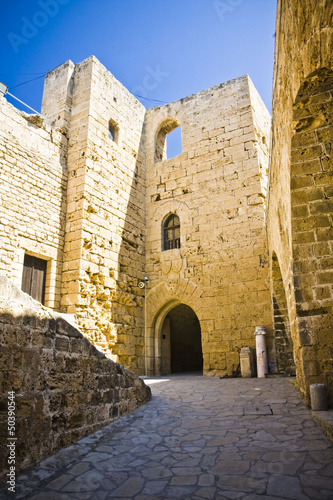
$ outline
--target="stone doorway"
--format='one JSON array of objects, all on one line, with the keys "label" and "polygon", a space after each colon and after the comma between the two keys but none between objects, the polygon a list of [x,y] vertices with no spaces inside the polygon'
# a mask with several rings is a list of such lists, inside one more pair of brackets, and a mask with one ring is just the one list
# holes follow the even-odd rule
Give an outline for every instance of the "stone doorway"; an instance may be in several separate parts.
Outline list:
[{"label": "stone doorway", "polygon": [[164,320],[161,330],[161,375],[176,373],[203,371],[203,362],[201,338],[201,329],[199,321],[192,308],[184,304],[181,304],[174,307],[167,315]]}]

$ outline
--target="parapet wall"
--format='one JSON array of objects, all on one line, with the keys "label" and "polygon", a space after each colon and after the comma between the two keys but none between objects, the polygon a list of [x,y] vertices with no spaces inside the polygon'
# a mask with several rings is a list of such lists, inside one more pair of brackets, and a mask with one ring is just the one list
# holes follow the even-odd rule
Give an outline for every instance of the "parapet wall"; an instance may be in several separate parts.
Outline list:
[{"label": "parapet wall", "polygon": [[107,358],[100,352],[73,326],[60,316],[46,308],[21,291],[8,279],[1,274],[0,279],[0,347],[2,358],[2,372],[0,376],[1,398],[0,406],[1,420],[1,437],[0,468],[3,480],[8,471],[7,422],[8,391],[14,391],[15,395],[16,472],[26,469],[58,450],[78,440],[149,400],[151,396],[150,390],[141,379],[118,364]]}]

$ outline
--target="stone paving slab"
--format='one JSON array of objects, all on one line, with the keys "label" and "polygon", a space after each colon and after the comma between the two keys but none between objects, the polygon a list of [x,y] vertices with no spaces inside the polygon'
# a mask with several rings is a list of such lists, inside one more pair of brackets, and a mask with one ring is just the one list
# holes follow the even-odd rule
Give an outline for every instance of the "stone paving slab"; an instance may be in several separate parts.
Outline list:
[{"label": "stone paving slab", "polygon": [[[15,497],[36,500],[106,500],[110,499],[133,500],[177,499],[186,500],[333,500],[333,449],[289,379],[222,379],[191,375],[174,376],[145,380],[152,390],[153,398],[149,403],[44,461],[38,467],[18,477]],[[14,498],[3,491],[0,498]]]}]

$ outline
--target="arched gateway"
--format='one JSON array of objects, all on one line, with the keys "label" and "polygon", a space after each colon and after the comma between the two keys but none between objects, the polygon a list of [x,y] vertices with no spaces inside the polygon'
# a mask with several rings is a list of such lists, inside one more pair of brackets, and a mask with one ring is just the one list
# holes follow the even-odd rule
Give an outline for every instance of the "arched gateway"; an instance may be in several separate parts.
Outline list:
[{"label": "arched gateway", "polygon": [[161,374],[177,373],[184,372],[202,371],[203,365],[200,322],[192,308],[184,304],[180,304],[172,309],[166,316],[161,326],[161,331],[157,333],[161,336]]},{"label": "arched gateway", "polygon": [[152,289],[147,296],[147,375],[163,375],[171,373],[203,371],[203,360],[200,319],[197,314],[201,292],[197,286],[184,280],[177,280],[177,283],[161,283]]}]

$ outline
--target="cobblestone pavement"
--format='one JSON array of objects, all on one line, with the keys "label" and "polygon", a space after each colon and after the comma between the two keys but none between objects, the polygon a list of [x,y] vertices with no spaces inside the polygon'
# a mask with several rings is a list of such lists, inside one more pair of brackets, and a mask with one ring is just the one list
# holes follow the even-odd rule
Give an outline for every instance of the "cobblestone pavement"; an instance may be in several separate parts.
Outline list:
[{"label": "cobblestone pavement", "polygon": [[81,500],[127,499],[144,500],[163,499],[288,500],[333,500],[333,448],[313,419],[312,415],[289,379],[220,379],[191,375],[151,378],[146,380],[154,392],[152,401],[65,450],[58,453],[18,479],[16,498],[30,498],[36,500],[76,499]]}]

